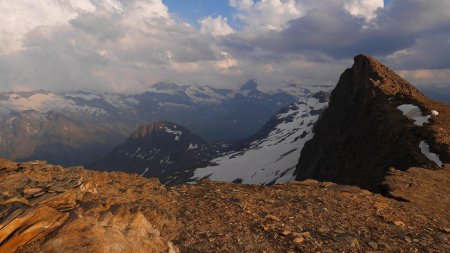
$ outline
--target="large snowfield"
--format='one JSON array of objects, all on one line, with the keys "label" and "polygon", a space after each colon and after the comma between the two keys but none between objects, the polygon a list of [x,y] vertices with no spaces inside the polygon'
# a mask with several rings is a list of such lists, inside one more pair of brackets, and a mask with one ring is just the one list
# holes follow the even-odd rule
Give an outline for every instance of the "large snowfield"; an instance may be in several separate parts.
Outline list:
[{"label": "large snowfield", "polygon": [[227,154],[224,156],[210,161],[216,165],[197,169],[192,179],[196,180],[207,177],[211,180],[218,181],[226,181],[230,182],[235,181],[248,184],[284,183],[295,179],[294,172],[299,159],[301,150],[306,142],[313,138],[313,125],[318,120],[319,114],[314,112],[325,108],[328,103],[321,103],[317,98],[309,97],[300,101],[293,106],[286,113],[278,114],[277,117],[282,120],[268,135],[266,138],[252,142],[249,148]]}]

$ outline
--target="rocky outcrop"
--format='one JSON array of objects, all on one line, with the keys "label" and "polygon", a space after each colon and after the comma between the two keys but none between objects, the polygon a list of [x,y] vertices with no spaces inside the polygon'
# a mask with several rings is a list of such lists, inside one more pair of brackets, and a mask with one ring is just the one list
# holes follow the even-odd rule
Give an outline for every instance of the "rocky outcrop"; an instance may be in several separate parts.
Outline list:
[{"label": "rocky outcrop", "polygon": [[406,171],[400,171],[390,167],[388,174],[382,184],[391,197],[428,206],[433,211],[439,213],[444,213],[448,211],[450,200],[449,187],[450,189],[450,165],[448,164],[439,170],[429,170],[421,168],[411,168]]},{"label": "rocky outcrop", "polygon": [[315,137],[307,143],[302,151],[296,173],[298,180],[309,178],[340,183],[357,185],[381,193],[385,188],[382,184],[391,167],[403,171],[413,167],[418,167],[432,169],[440,169],[443,163],[450,163],[450,106],[430,100],[409,83],[400,77],[396,73],[373,58],[362,55],[355,57],[355,62],[352,68],[348,69],[342,74],[336,87],[332,92],[328,109],[321,116],[314,129]]},{"label": "rocky outcrop", "polygon": [[158,181],[154,180],[150,181],[135,175],[129,175],[121,173],[101,173],[89,171],[82,168],[65,169],[59,166],[49,165],[44,162],[14,163],[2,160],[0,164],[0,176],[2,183],[0,187],[0,252],[159,252],[167,252],[171,249],[175,250],[170,241],[173,237],[176,225],[173,214],[174,207],[168,200],[166,191]]}]

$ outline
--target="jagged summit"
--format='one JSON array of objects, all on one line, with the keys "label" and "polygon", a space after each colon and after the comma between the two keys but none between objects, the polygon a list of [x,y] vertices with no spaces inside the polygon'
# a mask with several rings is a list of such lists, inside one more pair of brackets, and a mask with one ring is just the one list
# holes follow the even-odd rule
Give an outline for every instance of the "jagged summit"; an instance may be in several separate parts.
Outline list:
[{"label": "jagged summit", "polygon": [[450,107],[427,98],[413,86],[390,69],[371,57],[363,55],[355,56],[354,65],[342,74],[338,83],[331,95],[328,109],[322,114],[314,129],[315,137],[306,144],[302,152],[296,172],[297,179],[312,178],[346,184],[353,184],[376,191],[382,191],[382,183],[391,167],[404,171],[412,167],[420,167],[438,169],[444,164],[450,162]]}]

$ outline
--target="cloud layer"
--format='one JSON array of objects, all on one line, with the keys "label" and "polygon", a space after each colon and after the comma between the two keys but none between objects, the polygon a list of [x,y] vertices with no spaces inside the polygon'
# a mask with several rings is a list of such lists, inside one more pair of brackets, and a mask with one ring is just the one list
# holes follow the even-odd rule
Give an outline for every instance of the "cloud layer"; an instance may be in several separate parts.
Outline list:
[{"label": "cloud layer", "polygon": [[[0,89],[68,89],[87,88],[111,91],[139,91],[158,81],[170,81],[188,84],[207,84],[217,86],[233,86],[253,77],[268,85],[275,85],[282,82],[300,82],[309,84],[334,83],[344,68],[349,66],[354,55],[360,53],[372,54],[396,69],[411,81],[420,84],[450,85],[450,4],[449,0],[392,0],[385,6],[383,0],[230,0],[229,4],[235,9],[234,17],[210,16],[201,18],[197,24],[190,24],[175,17],[161,0],[73,0],[69,1],[49,0],[36,1],[26,0],[7,1],[0,0],[0,33],[7,36],[0,37]],[[233,27],[228,23],[232,19],[239,26]]]}]

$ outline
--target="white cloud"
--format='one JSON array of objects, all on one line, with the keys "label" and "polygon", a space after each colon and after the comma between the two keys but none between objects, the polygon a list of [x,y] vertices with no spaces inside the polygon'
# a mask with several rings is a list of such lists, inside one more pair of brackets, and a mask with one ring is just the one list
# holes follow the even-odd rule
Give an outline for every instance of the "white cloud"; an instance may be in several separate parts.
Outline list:
[{"label": "white cloud", "polygon": [[344,8],[351,14],[356,17],[364,18],[369,21],[373,20],[376,16],[377,12],[379,9],[384,7],[384,1],[382,0],[347,0],[344,4]]},{"label": "white cloud", "polygon": [[226,17],[218,16],[214,18],[210,16],[209,16],[205,18],[204,18],[199,21],[201,27],[200,28],[200,32],[204,33],[205,34],[210,34],[214,36],[223,36],[231,34],[235,32],[233,28],[232,27],[228,25],[227,19]]},{"label": "white cloud", "polygon": [[278,30],[283,29],[289,20],[300,17],[302,13],[297,8],[296,0],[262,0],[255,3],[253,1],[243,0],[231,0],[230,5],[238,9],[238,14],[235,16],[242,21],[248,26],[247,30],[257,31]]},{"label": "white cloud", "polygon": [[254,31],[281,30],[286,27],[289,21],[302,17],[307,13],[311,11],[323,11],[323,15],[326,15],[326,10],[338,9],[342,9],[349,12],[352,16],[365,19],[367,21],[373,20],[377,15],[377,11],[384,6],[384,0],[329,0],[325,1],[311,0],[262,0],[254,2],[251,0],[230,0],[230,5],[237,9],[236,18],[242,21],[248,26],[248,30]]},{"label": "white cloud", "polygon": [[[450,1],[438,0],[428,3],[421,0],[393,0],[384,8],[381,0],[230,0],[239,29],[233,29],[229,24],[230,20],[223,16],[208,16],[199,20],[200,28],[183,22],[176,19],[162,0],[37,0],[0,1],[0,65],[0,89],[71,89],[86,88],[122,91],[141,91],[151,84],[160,81],[167,81],[225,86],[236,85],[254,77],[261,83],[299,82],[312,84],[335,83],[340,73],[351,64],[351,58],[357,53],[372,52],[396,68],[406,77],[425,83],[429,81],[444,85],[445,80],[449,80],[448,31]],[[442,68],[438,72],[432,68]]]},{"label": "white cloud", "polygon": [[228,53],[224,51],[223,50],[220,54],[221,59],[218,61],[217,61],[215,65],[217,70],[227,70],[238,66],[238,62]]},{"label": "white cloud", "polygon": [[230,0],[230,6],[235,8],[242,9],[250,9],[254,4],[253,0]]},{"label": "white cloud", "polygon": [[37,27],[42,26],[50,26],[67,23],[70,20],[77,16],[80,11],[93,11],[95,8],[88,0],[63,2],[51,0],[34,1],[32,0],[16,0],[12,1],[4,0],[0,0],[0,8],[1,12],[0,19],[0,34],[3,34],[0,38],[0,53],[8,53],[22,49],[23,40],[25,35]]}]

